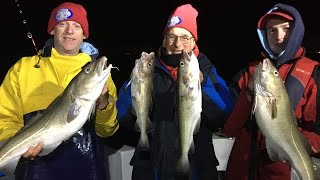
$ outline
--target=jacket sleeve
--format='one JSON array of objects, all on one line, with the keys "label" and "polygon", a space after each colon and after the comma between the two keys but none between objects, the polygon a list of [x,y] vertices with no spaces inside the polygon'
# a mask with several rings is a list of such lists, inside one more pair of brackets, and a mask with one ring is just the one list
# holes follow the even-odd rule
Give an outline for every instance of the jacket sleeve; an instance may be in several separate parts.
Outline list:
[{"label": "jacket sleeve", "polygon": [[97,135],[101,137],[108,137],[114,134],[119,128],[119,126],[118,121],[116,117],[118,112],[117,109],[116,105],[117,99],[117,90],[115,85],[112,79],[111,74],[107,81],[106,85],[108,89],[109,99],[109,103],[105,109],[100,111],[101,110],[97,110],[96,119],[96,124],[95,126]]},{"label": "jacket sleeve", "polygon": [[236,104],[232,112],[224,125],[224,131],[223,129],[224,134],[230,137],[237,137],[240,132],[240,131],[245,125],[250,116],[250,112],[251,106],[248,100],[247,95],[245,91],[242,91],[240,94],[239,99]]},{"label": "jacket sleeve", "polygon": [[300,128],[299,128],[304,137],[307,139],[311,146],[312,146],[316,149],[319,154],[320,150],[320,135],[319,131],[316,130],[320,119],[320,117],[318,117],[317,111],[319,111],[319,101],[319,97],[318,93],[319,88],[315,82],[315,81],[312,77],[305,89],[309,90],[308,91],[304,93],[304,94],[297,107],[295,112],[298,119],[299,119],[299,123],[298,124]]},{"label": "jacket sleeve", "polygon": [[3,81],[0,87],[0,141],[6,140],[7,139],[11,137],[18,131],[23,127],[24,123],[23,118],[22,107],[22,103],[20,93],[20,87],[18,82],[20,65],[20,61],[18,61],[15,65],[10,68]]},{"label": "jacket sleeve", "polygon": [[251,111],[251,102],[248,100],[250,96],[250,90],[248,90],[248,86],[252,81],[251,76],[249,72],[249,68],[246,68],[242,69],[235,75],[230,83],[229,88],[235,93],[233,93],[236,100],[236,104],[229,117],[224,125],[224,134],[231,137],[237,137],[240,132],[240,131],[245,125],[248,119],[250,119]]},{"label": "jacket sleeve", "polygon": [[234,101],[229,89],[224,79],[219,76],[216,69],[213,65],[207,65],[207,67],[201,70],[204,76],[204,79],[202,83],[203,100],[202,111],[202,115],[203,119],[207,119],[208,123],[207,124],[210,129],[215,130],[222,128],[225,121],[229,114],[232,110],[234,105]]},{"label": "jacket sleeve", "polygon": [[120,126],[126,128],[127,130],[131,130],[134,128],[135,120],[136,119],[132,112],[132,104],[131,91],[131,87],[130,80],[127,80],[122,86],[119,92],[119,98],[117,102],[118,113],[117,117],[119,120]]}]

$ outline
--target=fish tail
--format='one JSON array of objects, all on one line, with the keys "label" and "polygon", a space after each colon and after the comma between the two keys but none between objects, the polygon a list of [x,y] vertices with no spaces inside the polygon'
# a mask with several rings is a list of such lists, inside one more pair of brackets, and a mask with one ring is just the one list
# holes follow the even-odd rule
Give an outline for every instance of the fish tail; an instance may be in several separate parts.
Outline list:
[{"label": "fish tail", "polygon": [[153,131],[154,127],[153,129],[153,125],[149,117],[148,117],[146,121],[146,132],[148,132],[148,133],[152,131]]},{"label": "fish tail", "polygon": [[177,162],[177,176],[181,177],[182,176],[189,176],[190,168],[188,157],[187,155],[182,155],[178,161]]},{"label": "fish tail", "polygon": [[147,134],[145,133],[140,132],[140,137],[138,143],[137,148],[141,150],[148,150],[150,146],[149,144],[149,140]]}]

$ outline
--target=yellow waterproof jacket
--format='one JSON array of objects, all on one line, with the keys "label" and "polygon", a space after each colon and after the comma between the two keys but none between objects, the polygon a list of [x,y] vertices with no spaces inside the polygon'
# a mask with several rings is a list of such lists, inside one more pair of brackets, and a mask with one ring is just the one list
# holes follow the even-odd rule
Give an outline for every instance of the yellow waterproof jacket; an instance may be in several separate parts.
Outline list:
[{"label": "yellow waterproof jacket", "polygon": [[[35,68],[34,66],[38,61],[40,57],[37,55],[30,57],[23,57],[10,68],[0,87],[0,142],[14,135],[18,130],[24,126],[24,115],[34,111],[46,109],[53,100],[62,93],[70,81],[80,72],[82,67],[87,63],[91,61],[91,57],[83,52],[75,56],[66,56],[60,55],[53,47],[52,49],[50,57],[42,57],[39,62],[40,68]],[[96,113],[96,134],[104,138],[110,136],[119,128],[117,118],[116,120],[117,111],[115,103],[117,99],[117,89],[110,75],[107,84],[109,96],[113,99],[105,109]]]}]

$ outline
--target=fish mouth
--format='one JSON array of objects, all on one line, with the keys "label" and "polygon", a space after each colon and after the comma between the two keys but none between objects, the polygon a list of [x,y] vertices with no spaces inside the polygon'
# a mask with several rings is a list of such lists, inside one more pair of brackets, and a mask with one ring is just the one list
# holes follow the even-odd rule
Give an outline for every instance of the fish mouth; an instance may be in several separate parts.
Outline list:
[{"label": "fish mouth", "polygon": [[192,51],[189,52],[183,51],[183,53],[186,59],[187,58],[189,60],[190,60],[192,55]]},{"label": "fish mouth", "polygon": [[104,71],[107,70],[108,66],[107,65],[107,60],[106,58],[103,62],[103,66],[102,70]]},{"label": "fish mouth", "polygon": [[109,69],[110,64],[108,67],[107,62],[108,59],[107,58],[103,56],[104,57],[100,57],[104,59],[103,60],[99,66],[100,71],[99,69],[98,74],[99,76],[103,76],[107,74],[108,74],[111,68],[111,66]]}]

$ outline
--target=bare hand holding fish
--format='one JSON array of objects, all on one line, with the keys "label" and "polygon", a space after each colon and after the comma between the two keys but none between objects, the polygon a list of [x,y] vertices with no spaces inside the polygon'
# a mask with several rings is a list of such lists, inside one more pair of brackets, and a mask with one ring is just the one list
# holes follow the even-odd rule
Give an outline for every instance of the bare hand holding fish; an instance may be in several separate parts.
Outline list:
[{"label": "bare hand holding fish", "polygon": [[27,152],[25,152],[22,156],[25,158],[32,160],[34,160],[35,157],[38,156],[38,155],[41,151],[43,149],[44,145],[43,143],[39,143],[37,146],[33,147],[33,146],[29,148]]}]

